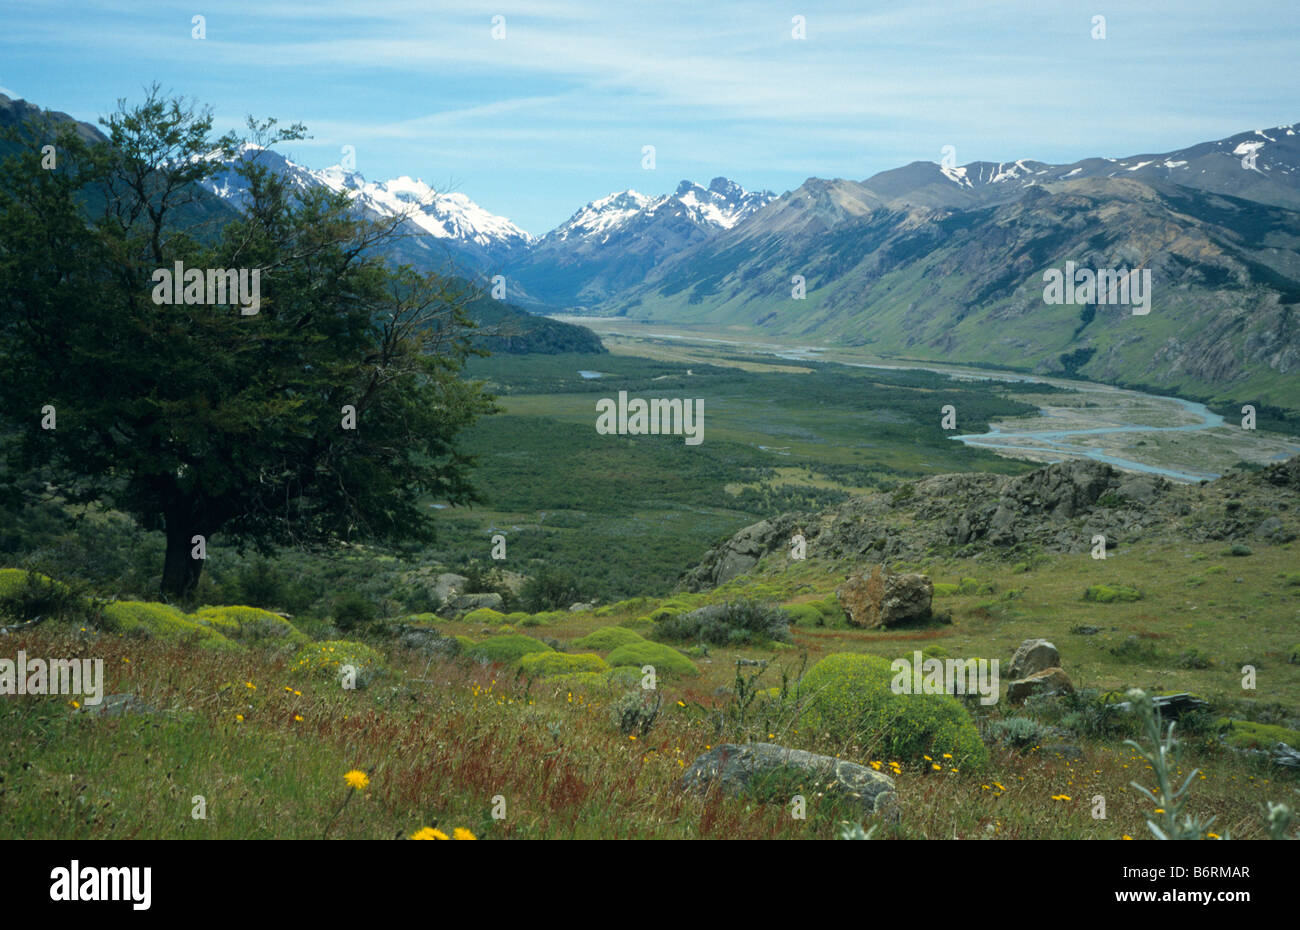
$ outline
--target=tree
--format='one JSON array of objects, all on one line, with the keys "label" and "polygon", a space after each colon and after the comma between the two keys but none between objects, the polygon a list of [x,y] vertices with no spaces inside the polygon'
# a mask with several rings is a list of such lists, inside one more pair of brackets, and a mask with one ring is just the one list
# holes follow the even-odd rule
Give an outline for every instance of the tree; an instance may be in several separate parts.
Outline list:
[{"label": "tree", "polygon": [[[106,121],[107,141],[88,140],[66,125],[30,124],[17,133],[21,144],[0,170],[0,421],[6,427],[4,487],[14,495],[36,475],[71,503],[103,502],[166,534],[162,593],[180,599],[193,592],[202,571],[201,547],[218,534],[266,552],[281,544],[317,545],[336,540],[432,540],[428,496],[463,504],[479,499],[468,479],[474,462],[455,446],[456,434],[496,406],[480,385],[462,377],[472,326],[463,309],[468,296],[447,279],[384,264],[383,247],[401,234],[401,217],[375,222],[361,218],[344,193],[293,190],[260,162],[264,147],[304,137],[303,127],[248,120],[253,145],[232,134],[213,141],[210,115],[179,99],[163,99],[155,85],[140,106],[120,105]],[[239,209],[228,207],[198,186],[233,158],[249,192]],[[179,279],[172,304],[158,304],[161,271],[174,269],[200,269],[201,303],[184,303]],[[218,268],[261,274],[256,313],[229,290],[222,294]],[[56,144],[57,169],[43,168],[41,146]]]}]

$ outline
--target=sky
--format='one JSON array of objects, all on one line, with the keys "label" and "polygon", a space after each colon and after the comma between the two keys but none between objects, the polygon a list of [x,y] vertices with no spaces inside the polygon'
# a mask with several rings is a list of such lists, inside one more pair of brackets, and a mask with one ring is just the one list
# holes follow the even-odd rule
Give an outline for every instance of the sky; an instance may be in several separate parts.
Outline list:
[{"label": "sky", "polygon": [[[282,146],[280,152],[314,169],[339,163],[344,145],[354,147],[356,169],[371,180],[413,175],[441,190],[455,190],[539,236],[594,199],[629,187],[648,194],[670,193],[681,180],[728,176],[749,190],[791,191],[809,177],[864,178],[918,160],[939,161],[950,144],[959,163],[1027,158],[1056,163],[1166,151],[1244,131],[1300,122],[1300,0],[860,0],[848,3],[576,0],[435,3],[392,0],[189,0],[179,3],[138,0],[0,0],[0,92],[94,123],[153,83],[212,108],[216,134],[243,126],[247,116],[305,123],[313,138]],[[205,38],[194,38],[194,15],[202,14]],[[645,168],[644,146],[654,146],[654,168]]]}]

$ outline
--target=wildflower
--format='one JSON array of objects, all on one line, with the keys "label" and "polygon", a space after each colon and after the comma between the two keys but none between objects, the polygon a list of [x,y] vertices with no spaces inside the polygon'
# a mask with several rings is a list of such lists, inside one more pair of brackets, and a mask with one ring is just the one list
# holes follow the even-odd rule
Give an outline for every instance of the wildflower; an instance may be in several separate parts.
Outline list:
[{"label": "wildflower", "polygon": [[942,769],[942,766],[936,763],[932,763],[932,769],[937,771]]},{"label": "wildflower", "polygon": [[73,709],[80,709],[80,704],[75,699],[69,702]]},{"label": "wildflower", "polygon": [[1211,832],[1206,833],[1207,838],[1214,839],[1222,839],[1218,834]]},{"label": "wildflower", "polygon": [[1052,800],[1064,801],[1068,801],[1072,800],[1070,796],[1062,794],[1060,795],[1053,795]]},{"label": "wildflower", "polygon": [[244,715],[240,714],[235,714],[235,718],[237,722],[243,722],[245,718],[244,719]]},{"label": "wildflower", "polygon": [[409,839],[416,840],[447,840],[448,836],[435,828],[425,827],[410,835]]},{"label": "wildflower", "polygon": [[637,740],[635,734],[630,734],[629,736],[629,740],[633,741]]},{"label": "wildflower", "polygon": [[294,718],[293,718],[295,722],[300,722],[304,719],[302,715],[294,715]]},{"label": "wildflower", "polygon": [[465,828],[455,828],[453,832],[453,839],[458,840],[477,840],[476,836],[469,830]]},{"label": "wildflower", "polygon": [[1133,838],[1129,835],[1126,834],[1122,836],[1123,841],[1124,840],[1132,840]]},{"label": "wildflower", "polygon": [[953,758],[951,753],[944,753],[942,757],[945,759],[951,759]]},{"label": "wildflower", "polygon": [[683,707],[683,709],[686,705],[680,700],[677,701],[678,706]]},{"label": "wildflower", "polygon": [[247,682],[246,683],[246,687],[251,690],[255,690],[256,686],[250,681],[249,681]]},{"label": "wildflower", "polygon": [[343,776],[347,784],[355,790],[363,790],[369,786],[369,776],[363,771],[354,769],[348,772]]}]

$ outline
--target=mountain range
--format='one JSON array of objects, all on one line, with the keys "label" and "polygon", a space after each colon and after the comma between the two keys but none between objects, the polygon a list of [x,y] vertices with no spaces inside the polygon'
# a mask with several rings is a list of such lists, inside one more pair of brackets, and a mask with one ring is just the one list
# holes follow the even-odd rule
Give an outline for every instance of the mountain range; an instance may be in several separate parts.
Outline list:
[{"label": "mountain range", "polygon": [[[1251,404],[1300,414],[1300,333],[1295,310],[1300,298],[1300,124],[1244,132],[1170,152],[1052,164],[1026,159],[1003,163],[919,161],[860,180],[810,178],[792,192],[749,192],[730,179],[716,177],[706,186],[683,180],[671,194],[653,196],[626,189],[588,202],[554,229],[537,238],[458,192],[440,192],[411,176],[375,182],[340,166],[310,170],[273,151],[247,148],[235,157],[257,157],[304,188],[318,184],[345,192],[373,216],[406,216],[393,258],[431,270],[452,268],[485,284],[502,275],[508,300],[535,312],[557,311],[724,329],[830,345],[860,346],[881,357],[952,362],[1079,377],[1228,404]],[[1052,303],[1044,290],[1045,273],[1068,267],[1148,271],[1153,285],[1148,314],[1101,302]],[[236,203],[242,195],[237,175],[226,169],[207,185],[216,198]],[[0,123],[9,107],[29,105],[0,98]]]}]

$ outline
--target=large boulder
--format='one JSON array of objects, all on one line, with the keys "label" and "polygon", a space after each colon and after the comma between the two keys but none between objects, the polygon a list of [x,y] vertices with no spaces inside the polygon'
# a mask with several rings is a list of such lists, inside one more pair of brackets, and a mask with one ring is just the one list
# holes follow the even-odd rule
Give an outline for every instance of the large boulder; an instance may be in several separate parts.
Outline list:
[{"label": "large boulder", "polygon": [[788,803],[794,794],[803,794],[807,799],[820,792],[853,800],[868,814],[880,814],[895,820],[898,814],[898,801],[894,782],[888,776],[856,763],[768,743],[752,743],[744,745],[720,744],[696,759],[682,775],[683,788],[703,790],[714,784],[724,793],[731,796],[752,791],[756,782],[767,781],[766,790],[789,790],[789,795],[778,798],[783,803]]},{"label": "large boulder", "polygon": [[872,628],[928,619],[931,614],[933,583],[926,575],[911,573],[890,573],[882,566],[876,566],[870,574],[862,573],[852,575],[837,589],[836,594],[852,625],[864,628]]},{"label": "large boulder", "polygon": [[1067,674],[1060,667],[1053,667],[1036,672],[1022,679],[1010,682],[1008,686],[1007,699],[1011,704],[1020,704],[1032,696],[1065,693],[1072,693],[1074,688]]},{"label": "large boulder", "polygon": [[456,617],[481,608],[486,608],[500,612],[503,602],[501,595],[494,592],[486,593],[461,594],[454,596],[439,612],[441,616]]},{"label": "large boulder", "polygon": [[788,513],[743,528],[725,542],[706,553],[700,565],[686,573],[679,584],[680,588],[691,591],[702,591],[721,585],[750,570],[765,556],[773,552],[787,550],[794,534],[802,530],[804,516]]},{"label": "large boulder", "polygon": [[455,597],[462,593],[468,581],[467,576],[451,573],[441,573],[436,578],[432,586],[432,592],[435,602],[439,606],[445,605]]},{"label": "large boulder", "polygon": [[1007,669],[1007,676],[1013,680],[1024,679],[1035,673],[1051,668],[1059,668],[1061,664],[1059,653],[1053,643],[1040,638],[1024,640],[1017,649]]}]

